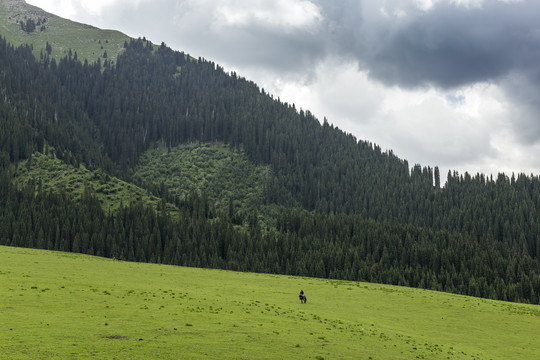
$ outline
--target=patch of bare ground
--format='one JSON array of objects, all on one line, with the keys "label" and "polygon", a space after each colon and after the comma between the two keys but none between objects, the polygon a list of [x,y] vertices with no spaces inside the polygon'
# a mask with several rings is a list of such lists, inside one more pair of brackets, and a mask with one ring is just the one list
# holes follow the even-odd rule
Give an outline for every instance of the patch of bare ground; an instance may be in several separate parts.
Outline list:
[{"label": "patch of bare ground", "polygon": [[115,334],[116,335],[103,335],[102,337],[106,339],[113,340],[125,340],[129,338],[126,336],[119,335]]}]

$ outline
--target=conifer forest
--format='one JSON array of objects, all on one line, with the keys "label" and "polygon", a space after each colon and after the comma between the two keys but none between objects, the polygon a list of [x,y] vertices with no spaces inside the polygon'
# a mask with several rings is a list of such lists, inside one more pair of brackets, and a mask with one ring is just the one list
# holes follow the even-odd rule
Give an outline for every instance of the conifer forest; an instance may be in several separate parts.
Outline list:
[{"label": "conifer forest", "polygon": [[[273,97],[254,83],[224,70],[218,64],[139,39],[126,42],[119,58],[89,63],[73,51],[58,62],[45,51],[35,58],[31,46],[15,47],[0,37],[0,245],[78,252],[124,260],[393,284],[516,302],[540,304],[540,176],[521,174],[440,174],[440,169],[413,165],[371,142],[358,139],[308,112]],[[234,199],[194,188],[180,194],[161,183],[137,176],[135,170],[144,153],[159,146],[170,151],[182,144],[224,144],[232,150],[244,153],[249,162],[264,169],[259,179],[262,191],[257,203],[249,208],[234,208]],[[159,199],[157,207],[138,200],[123,203],[114,211],[103,206],[92,183],[85,184],[81,197],[75,199],[65,188],[48,189],[38,176],[28,175],[24,182],[16,180],[19,167],[30,167],[36,154],[44,154],[74,168],[84,168],[136,185]]]}]

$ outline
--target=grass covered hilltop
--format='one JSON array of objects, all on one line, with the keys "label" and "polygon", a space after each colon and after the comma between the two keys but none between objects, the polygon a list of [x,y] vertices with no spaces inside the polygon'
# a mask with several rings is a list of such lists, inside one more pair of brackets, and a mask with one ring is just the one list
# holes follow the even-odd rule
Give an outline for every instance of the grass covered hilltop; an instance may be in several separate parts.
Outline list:
[{"label": "grass covered hilltop", "polygon": [[[246,273],[125,262],[76,254],[7,247],[0,247],[0,359],[80,359],[84,358],[117,359],[431,359],[535,359],[539,353],[540,310],[539,306],[494,301],[409,288],[352,282]],[[300,304],[297,295],[302,288],[308,297],[308,304]]]}]

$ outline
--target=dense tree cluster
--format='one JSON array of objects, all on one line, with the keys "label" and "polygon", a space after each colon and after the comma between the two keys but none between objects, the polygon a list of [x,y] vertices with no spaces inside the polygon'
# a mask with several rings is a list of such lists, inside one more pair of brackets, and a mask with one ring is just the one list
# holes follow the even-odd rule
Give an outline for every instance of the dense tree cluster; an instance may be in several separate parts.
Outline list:
[{"label": "dense tree cluster", "polygon": [[0,200],[5,204],[0,213],[0,244],[84,253],[133,261],[150,262],[202,267],[366,281],[424,288],[504,300],[538,303],[540,291],[540,264],[527,255],[515,256],[520,252],[506,243],[472,239],[459,234],[423,229],[409,225],[381,223],[349,215],[314,215],[285,212],[278,218],[278,232],[265,232],[260,227],[255,213],[251,215],[246,229],[235,227],[225,214],[217,219],[211,219],[206,198],[193,192],[184,200],[178,202],[180,209],[179,215],[173,219],[166,213],[138,203],[122,206],[118,212],[106,214],[90,188],[85,188],[82,200],[76,204],[63,192],[43,192],[38,184],[29,183],[24,189],[15,189],[5,175],[0,184]]},{"label": "dense tree cluster", "polygon": [[47,22],[47,18],[37,18],[39,19],[35,20],[32,18],[26,18],[25,21],[21,20],[19,22],[21,30],[30,33],[34,32],[38,28],[42,31],[46,30],[45,23]]},{"label": "dense tree cluster", "polygon": [[[255,85],[209,61],[191,58],[185,54],[138,39],[126,44],[114,67],[108,58],[94,64],[78,61],[76,52],[57,62],[45,53],[38,63],[28,47],[15,48],[0,38],[0,169],[3,173],[2,196],[9,201],[2,211],[2,240],[5,244],[86,252],[135,260],[386,282],[504,299],[537,302],[540,250],[540,177],[499,174],[496,178],[476,175],[449,173],[443,187],[438,168],[414,166],[366,141],[360,141],[326,122],[320,123],[312,114],[273,98]],[[186,212],[175,220],[137,204],[130,204],[115,214],[103,214],[87,195],[81,204],[70,203],[61,192],[32,194],[32,189],[17,189],[10,184],[10,165],[53,146],[57,157],[72,165],[84,164],[130,181],[140,155],[158,141],[170,148],[186,142],[217,142],[243,149],[253,163],[269,165],[272,171],[265,181],[265,203],[304,210],[279,217],[275,231],[260,231],[256,214],[247,218],[244,230],[234,227],[231,218],[207,219],[204,213],[194,217],[196,197],[186,202]],[[54,201],[62,204],[54,213]]]}]

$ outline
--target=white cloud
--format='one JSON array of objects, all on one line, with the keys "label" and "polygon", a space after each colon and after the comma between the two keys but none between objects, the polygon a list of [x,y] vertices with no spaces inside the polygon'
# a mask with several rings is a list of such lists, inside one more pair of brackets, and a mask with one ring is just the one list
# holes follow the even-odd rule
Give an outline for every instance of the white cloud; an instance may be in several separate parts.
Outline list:
[{"label": "white cloud", "polygon": [[261,25],[262,24],[277,28],[292,29],[297,29],[311,26],[320,19],[321,15],[318,8],[311,2],[302,0],[298,1],[294,1],[278,0],[270,2],[261,0],[252,0],[248,1],[236,0],[224,1],[214,2],[215,7],[214,16],[216,20],[224,26],[247,26],[255,24]]},{"label": "white cloud", "polygon": [[76,7],[77,1],[73,0],[28,0],[27,3],[41,8],[48,12],[62,17],[71,18],[77,13]]},{"label": "white cloud", "polygon": [[450,2],[458,6],[463,6],[467,8],[480,8],[482,5],[484,1],[485,0],[451,0]]},{"label": "white cloud", "polygon": [[[414,4],[415,4],[417,8],[423,11],[428,11],[438,4],[446,2],[458,6],[462,6],[468,8],[480,8],[485,0],[414,0]],[[516,0],[498,0],[496,1],[515,2]],[[493,1],[495,0],[488,0]]]},{"label": "white cloud", "polygon": [[144,2],[151,2],[151,0],[68,0],[26,0],[27,3],[40,7],[46,11],[56,15],[76,21],[90,23],[90,25],[98,26],[102,16],[109,9],[116,6],[124,6],[129,9],[135,8]]}]

